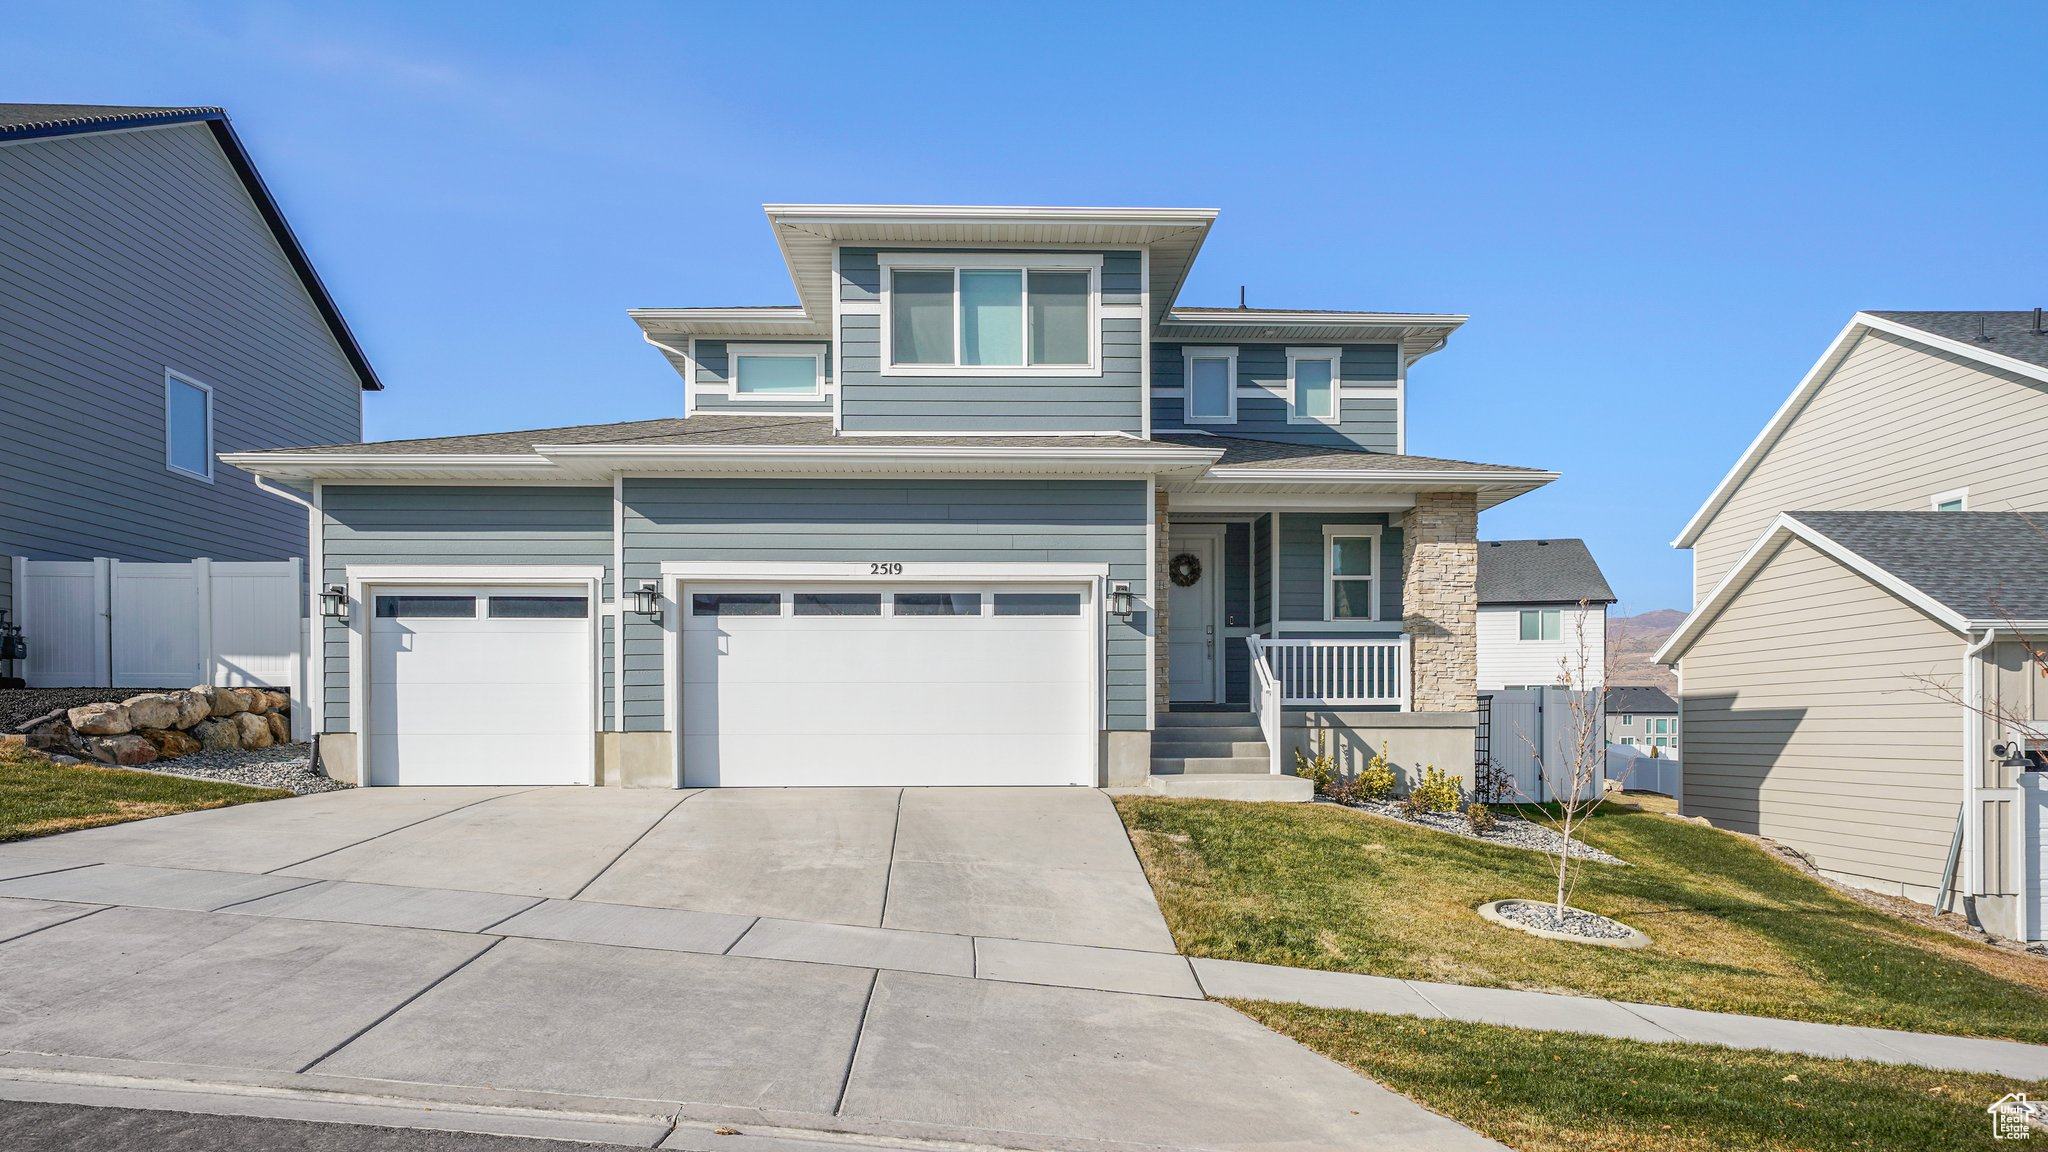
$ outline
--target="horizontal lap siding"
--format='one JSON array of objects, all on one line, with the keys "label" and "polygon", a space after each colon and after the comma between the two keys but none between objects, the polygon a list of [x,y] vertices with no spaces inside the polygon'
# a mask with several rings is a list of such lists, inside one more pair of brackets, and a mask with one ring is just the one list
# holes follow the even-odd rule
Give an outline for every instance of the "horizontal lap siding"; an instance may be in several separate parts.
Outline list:
[{"label": "horizontal lap siding", "polygon": [[[1129,582],[1137,599],[1146,598],[1146,485],[1137,481],[929,481],[628,478],[625,482],[625,568],[628,581],[656,579],[663,561],[849,561],[1107,563],[1111,580]],[[622,653],[627,730],[660,730],[664,725],[663,633],[659,624],[629,616]],[[1106,692],[1110,728],[1141,731],[1146,725],[1145,615],[1138,612],[1129,623],[1108,619]]]},{"label": "horizontal lap siding", "polygon": [[[1102,370],[1101,376],[906,377],[882,375],[880,314],[850,313],[840,317],[841,425],[848,431],[1142,431],[1143,320],[1135,317],[1106,317],[1101,320]],[[840,296],[843,301],[878,301],[881,281],[876,249],[840,249]],[[1140,298],[1139,254],[1134,252],[1104,252],[1103,303],[1136,304]]]},{"label": "horizontal lap siding", "polygon": [[2048,508],[2048,471],[2037,464],[2048,452],[2048,386],[1885,333],[1866,333],[1709,522],[1694,545],[1695,601],[1709,593],[1758,539],[1778,512],[1804,510],[1928,510],[1932,495],[1966,486],[1973,511],[2026,511]]},{"label": "horizontal lap siding", "polygon": [[1796,539],[1773,556],[1684,656],[1683,702],[1685,809],[1727,828],[1773,838],[1808,853],[1825,869],[1894,884],[1935,887],[1944,866],[1960,793],[1961,711],[1928,691],[1916,675],[1953,685],[1960,677],[1961,638]]},{"label": "horizontal lap siding", "polygon": [[1261,395],[1238,394],[1236,423],[1185,425],[1185,396],[1157,395],[1157,389],[1183,389],[1185,384],[1183,349],[1202,346],[1155,343],[1152,350],[1153,396],[1152,413],[1155,432],[1191,428],[1226,434],[1235,433],[1271,440],[1395,452],[1399,449],[1398,346],[1391,344],[1333,345],[1342,349],[1339,424],[1289,424],[1285,397],[1287,361],[1286,344],[1238,344],[1238,389],[1260,388]]},{"label": "horizontal lap siding", "polygon": [[[324,488],[324,582],[345,583],[349,566],[432,565],[599,565],[608,572],[601,595],[611,597],[612,509],[611,488],[502,486],[362,486]],[[324,621],[322,653],[325,671],[325,731],[348,731],[348,628],[340,622]]]},{"label": "horizontal lap siding", "polygon": [[[691,403],[695,411],[726,414],[788,415],[792,414],[829,415],[833,409],[829,394],[815,401],[762,401],[703,391],[698,386],[708,384],[723,387],[729,383],[728,341],[698,340],[695,344],[696,365],[692,387]],[[833,358],[828,342],[820,340],[796,341],[749,340],[739,343],[770,344],[786,343],[806,349],[826,344],[825,377],[829,388],[833,371]]]},{"label": "horizontal lap siding", "polygon": [[1398,627],[1402,619],[1401,559],[1402,531],[1390,525],[1390,517],[1383,513],[1281,513],[1280,517],[1279,618],[1282,631],[1289,622],[1321,622],[1324,618],[1324,582],[1325,578],[1324,527],[1332,524],[1377,526],[1381,529],[1378,562],[1380,623]]},{"label": "horizontal lap siding", "polygon": [[172,367],[213,387],[216,452],[352,441],[359,436],[360,382],[248,194],[204,124],[145,131],[52,139],[0,148],[0,404],[10,416],[0,428],[0,551],[47,559],[81,559],[99,555],[139,561],[272,560],[306,555],[304,509],[257,489],[249,476],[218,464],[213,485],[165,469],[164,370]]}]

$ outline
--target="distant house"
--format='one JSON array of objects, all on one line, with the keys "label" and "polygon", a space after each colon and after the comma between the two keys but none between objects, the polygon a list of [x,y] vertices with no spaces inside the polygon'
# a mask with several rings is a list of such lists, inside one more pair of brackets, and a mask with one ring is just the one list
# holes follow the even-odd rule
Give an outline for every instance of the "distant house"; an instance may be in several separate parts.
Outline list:
[{"label": "distant house", "polygon": [[1479,541],[1477,575],[1478,685],[1480,692],[1557,685],[1568,670],[1576,688],[1599,688],[1605,681],[1606,615],[1616,598],[1584,542],[1578,539]]},{"label": "distant house", "polygon": [[1606,689],[1606,737],[1608,743],[1655,751],[1655,755],[1677,757],[1680,753],[1680,709],[1677,701],[1661,689],[1651,686],[1616,686]]},{"label": "distant house", "polygon": [[221,110],[0,103],[0,412],[0,612],[15,611],[17,561],[279,561],[307,555],[308,507],[259,487],[254,476],[218,461],[220,453],[359,439],[363,392],[382,387]]},{"label": "distant house", "polygon": [[1695,608],[1656,657],[1679,668],[1686,741],[1684,812],[1792,846],[1838,880],[1931,903],[1948,887],[1988,931],[2011,939],[2048,939],[2048,773],[2028,771],[2048,717],[2048,681],[2035,674],[2029,654],[2048,634],[2048,327],[2032,312],[1859,312],[1852,318],[1674,542],[1693,551]]}]

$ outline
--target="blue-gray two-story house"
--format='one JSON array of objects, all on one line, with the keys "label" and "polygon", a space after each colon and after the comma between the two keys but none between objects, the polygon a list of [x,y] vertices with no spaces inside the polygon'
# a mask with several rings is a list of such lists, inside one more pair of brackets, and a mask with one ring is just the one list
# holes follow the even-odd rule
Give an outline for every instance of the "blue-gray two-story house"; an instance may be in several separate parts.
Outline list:
[{"label": "blue-gray two-story house", "polygon": [[1176,307],[1175,299],[1217,214],[1210,210],[780,205],[766,211],[797,288],[796,306],[635,310],[643,338],[683,376],[680,418],[227,456],[230,464],[302,489],[317,507],[324,675],[314,679],[324,762],[369,784],[880,785],[1111,785],[1210,795],[1305,796],[1282,755],[1310,726],[1331,726],[1348,754],[1382,746],[1406,770],[1432,763],[1470,776],[1475,718],[1477,512],[1550,481],[1553,473],[1408,454],[1403,403],[1412,367],[1445,344],[1464,316]]}]

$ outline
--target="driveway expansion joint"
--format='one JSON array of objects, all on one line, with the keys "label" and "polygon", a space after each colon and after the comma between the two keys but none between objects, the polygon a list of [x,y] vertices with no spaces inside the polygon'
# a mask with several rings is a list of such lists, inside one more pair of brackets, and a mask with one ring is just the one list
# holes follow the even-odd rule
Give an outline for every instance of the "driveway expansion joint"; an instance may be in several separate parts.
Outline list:
[{"label": "driveway expansion joint", "polygon": [[296,1073],[303,1074],[332,1057],[409,1006],[504,942],[505,937],[493,937],[484,946],[383,1013],[322,1053],[312,1061],[296,1069]]}]

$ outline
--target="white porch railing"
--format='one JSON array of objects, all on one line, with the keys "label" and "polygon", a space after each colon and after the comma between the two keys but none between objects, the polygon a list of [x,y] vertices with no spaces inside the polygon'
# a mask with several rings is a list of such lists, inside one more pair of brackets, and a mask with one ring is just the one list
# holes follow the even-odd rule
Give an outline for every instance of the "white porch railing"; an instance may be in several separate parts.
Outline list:
[{"label": "white porch railing", "polygon": [[1251,686],[1252,704],[1257,715],[1260,729],[1269,751],[1269,771],[1275,775],[1281,774],[1282,718],[1282,688],[1263,655],[1261,638],[1255,634],[1246,638],[1251,650],[1250,665],[1253,677]]},{"label": "white porch railing", "polygon": [[1254,668],[1265,672],[1277,686],[1282,704],[1321,706],[1396,706],[1404,712],[1410,708],[1410,644],[1407,635],[1384,639],[1265,639],[1250,637]]}]

